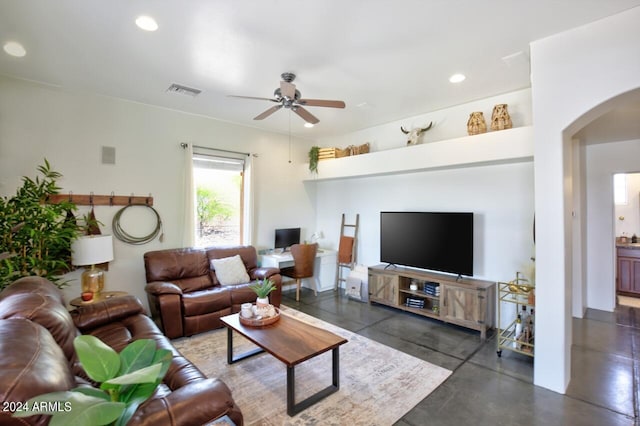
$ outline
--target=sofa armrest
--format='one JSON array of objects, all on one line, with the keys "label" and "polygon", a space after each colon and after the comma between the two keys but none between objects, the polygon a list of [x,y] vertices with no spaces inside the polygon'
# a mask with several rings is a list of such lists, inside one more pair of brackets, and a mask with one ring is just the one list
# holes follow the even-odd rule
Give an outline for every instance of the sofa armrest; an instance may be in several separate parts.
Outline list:
[{"label": "sofa armrest", "polygon": [[250,273],[250,277],[252,280],[259,279],[264,279],[280,273],[280,269],[273,267],[260,267],[253,269]]},{"label": "sofa armrest", "polygon": [[179,286],[175,284],[170,282],[155,281],[148,283],[145,287],[145,291],[149,294],[156,296],[164,294],[175,294],[182,295],[182,290]]},{"label": "sofa armrest", "polygon": [[161,329],[165,336],[171,339],[184,336],[182,304],[182,293],[179,294],[167,293],[155,295],[148,292],[149,306],[152,317],[157,326]]},{"label": "sofa armrest", "polygon": [[179,426],[203,425],[227,414],[238,426],[243,424],[242,414],[231,397],[231,392],[225,384],[217,379],[204,379],[186,385],[161,398],[151,398],[140,406],[126,425],[151,425],[155,426],[169,424]]},{"label": "sofa armrest", "polygon": [[145,314],[144,308],[140,301],[133,295],[127,295],[125,296],[109,298],[99,302],[85,305],[71,312],[71,315],[76,326],[81,331],[94,328],[135,315],[141,314]]}]

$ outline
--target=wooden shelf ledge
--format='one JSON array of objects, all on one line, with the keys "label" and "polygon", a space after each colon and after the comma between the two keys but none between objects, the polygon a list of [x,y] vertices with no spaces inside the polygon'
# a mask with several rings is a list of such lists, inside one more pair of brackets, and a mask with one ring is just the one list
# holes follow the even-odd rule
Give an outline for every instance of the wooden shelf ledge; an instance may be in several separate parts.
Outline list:
[{"label": "wooden shelf ledge", "polygon": [[320,161],[317,175],[308,171],[308,164],[305,164],[303,180],[308,182],[362,177],[409,173],[423,171],[468,167],[498,164],[504,164],[533,161],[533,126],[516,128],[433,142],[426,142],[422,144],[352,156]]}]

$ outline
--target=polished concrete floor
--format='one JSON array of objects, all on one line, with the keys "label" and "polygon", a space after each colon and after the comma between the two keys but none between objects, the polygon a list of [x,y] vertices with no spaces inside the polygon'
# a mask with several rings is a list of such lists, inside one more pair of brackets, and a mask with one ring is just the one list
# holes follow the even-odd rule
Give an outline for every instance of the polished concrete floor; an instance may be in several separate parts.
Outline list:
[{"label": "polished concrete floor", "polygon": [[432,363],[452,370],[453,374],[444,383],[397,422],[396,426],[451,425],[459,426],[534,425],[631,425],[640,426],[638,411],[640,368],[640,309],[620,307],[613,313],[589,310],[585,319],[573,319],[572,379],[565,396],[533,385],[533,361],[530,357],[509,351],[503,351],[501,359],[496,355],[496,338],[493,333],[484,342],[480,340],[479,333],[379,305],[371,305],[352,300],[337,292],[328,291],[314,296],[312,291],[303,288],[299,303],[295,299],[295,291],[288,290],[282,295],[284,304]]}]

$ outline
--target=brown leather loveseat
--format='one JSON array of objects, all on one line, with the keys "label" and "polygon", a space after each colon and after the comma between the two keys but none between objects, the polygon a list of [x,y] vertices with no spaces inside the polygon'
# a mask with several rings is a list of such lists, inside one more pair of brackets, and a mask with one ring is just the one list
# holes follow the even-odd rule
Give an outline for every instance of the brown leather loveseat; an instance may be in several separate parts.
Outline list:
[{"label": "brown leather loveseat", "polygon": [[159,348],[173,351],[173,360],[163,382],[151,398],[139,406],[127,425],[176,425],[189,426],[206,424],[227,414],[237,426],[243,423],[242,415],[225,383],[217,379],[208,378],[177,351],[144,312],[141,302],[133,296],[118,297],[86,305],[70,313],[66,308],[60,290],[48,280],[36,276],[18,279],[0,293],[0,402],[3,408],[0,412],[0,425],[44,425],[49,423],[50,417],[46,415],[14,418],[10,415],[30,398],[44,393],[69,390],[89,382],[75,354],[73,339],[80,334],[92,334],[117,351],[121,350],[131,341],[143,338],[155,340]]},{"label": "brown leather loveseat", "polygon": [[[187,336],[222,327],[220,317],[238,312],[242,303],[255,302],[256,294],[248,287],[259,279],[270,278],[277,288],[269,295],[271,304],[279,308],[281,301],[281,276],[278,268],[259,268],[256,249],[252,246],[239,246],[237,247],[183,248],[146,252],[144,258],[147,284],[145,288],[147,293],[152,316],[167,337],[172,338]],[[239,255],[246,270],[248,281],[230,285],[222,285],[213,266],[214,260],[226,259]]]}]

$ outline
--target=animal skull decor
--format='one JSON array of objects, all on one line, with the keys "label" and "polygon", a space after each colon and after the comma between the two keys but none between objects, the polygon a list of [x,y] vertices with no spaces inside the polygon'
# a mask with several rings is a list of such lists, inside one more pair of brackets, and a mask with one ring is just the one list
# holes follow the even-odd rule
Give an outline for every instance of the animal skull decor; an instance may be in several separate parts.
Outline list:
[{"label": "animal skull decor", "polygon": [[408,135],[407,145],[416,145],[419,143],[419,139],[422,134],[423,133],[427,131],[431,128],[433,123],[431,122],[427,127],[423,128],[417,128],[413,129],[410,131],[406,130],[403,126],[401,126],[401,130],[404,134]]}]

